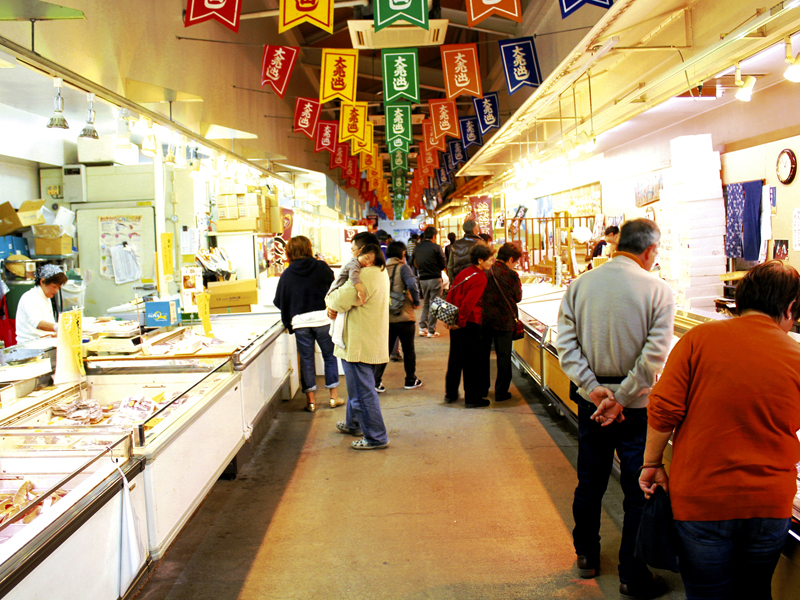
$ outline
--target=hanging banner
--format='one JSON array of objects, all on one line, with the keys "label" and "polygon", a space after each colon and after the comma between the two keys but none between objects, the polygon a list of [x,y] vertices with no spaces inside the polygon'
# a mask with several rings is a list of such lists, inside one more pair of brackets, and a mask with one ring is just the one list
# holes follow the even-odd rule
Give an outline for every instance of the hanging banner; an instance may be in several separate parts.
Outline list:
[{"label": "hanging banner", "polygon": [[461,134],[461,140],[465,149],[472,145],[477,145],[479,146],[483,144],[479,131],[478,118],[473,116],[474,117],[463,117],[459,118],[459,126]]},{"label": "hanging banner", "polygon": [[395,177],[394,175],[392,180],[393,184],[393,190],[395,193],[400,192],[404,193],[406,188],[406,181],[405,176],[398,173]]},{"label": "hanging banner", "polygon": [[356,101],[356,85],[358,66],[358,50],[338,49],[323,49],[322,54],[320,84],[320,103],[324,103],[337,97],[351,103]]},{"label": "hanging banner", "polygon": [[348,144],[341,144],[337,142],[335,150],[332,155],[332,159],[333,167],[337,167],[345,169],[349,158]]},{"label": "hanging banner", "polygon": [[331,153],[334,152],[338,137],[338,129],[339,125],[337,121],[321,120],[318,122],[315,140],[315,147],[314,151],[318,152],[322,150],[326,150]]},{"label": "hanging banner", "polygon": [[478,120],[481,136],[484,136],[491,128],[500,128],[499,105],[499,97],[498,92],[485,93],[483,98],[473,98],[473,103],[476,115]]},{"label": "hanging banner", "polygon": [[391,152],[390,157],[391,171],[401,168],[406,171],[409,169],[408,158],[408,153],[400,149]]},{"label": "hanging banner", "polygon": [[352,179],[356,179],[360,174],[359,168],[358,157],[356,156],[349,156],[346,162],[343,173],[346,178]]},{"label": "hanging banner", "polygon": [[518,23],[522,23],[522,12],[519,0],[466,0],[466,9],[468,20],[468,24],[470,28],[474,27],[479,23],[492,15],[496,15],[507,18]]},{"label": "hanging banner", "polygon": [[[423,120],[422,126],[423,132],[423,139],[425,142],[427,147],[434,148],[444,151],[446,148],[445,134],[437,137],[435,133],[432,119]],[[449,115],[449,108],[445,117],[444,124],[450,126],[450,124],[456,122],[454,118],[451,122]],[[428,103],[432,114],[433,114],[434,108]]]},{"label": "hanging banner", "polygon": [[362,171],[367,171],[369,176],[369,172],[374,170],[374,157],[372,152],[363,151],[359,153],[360,169]]},{"label": "hanging banner", "polygon": [[238,34],[241,10],[241,0],[187,0],[187,7],[185,13],[185,19],[184,26],[188,27],[208,20],[215,19],[236,33]]},{"label": "hanging banner", "polygon": [[412,128],[411,105],[405,102],[389,103],[389,102],[384,103],[385,111],[386,137],[388,143],[396,139],[400,138],[410,143],[412,140]]},{"label": "hanging banner", "polygon": [[477,44],[444,45],[440,46],[440,50],[445,82],[446,94],[448,100],[452,99],[463,94],[478,97],[483,96],[477,50]]},{"label": "hanging banner", "polygon": [[440,182],[442,186],[451,184],[452,182],[450,175],[445,168],[438,169],[440,176]]},{"label": "hanging banner", "polygon": [[571,14],[577,10],[582,6],[586,4],[597,6],[608,9],[612,6],[613,0],[559,0],[559,4],[562,16],[562,19],[565,19]]},{"label": "hanging banner", "polygon": [[524,86],[537,87],[542,83],[542,77],[533,37],[526,37],[510,40],[500,41],[499,44],[509,96]]},{"label": "hanging banner", "polygon": [[374,30],[376,32],[399,20],[407,21],[413,25],[428,30],[429,28],[428,5],[428,0],[375,0],[373,4],[374,14]]},{"label": "hanging banner", "polygon": [[451,158],[454,165],[466,163],[466,154],[463,147],[461,140],[450,140],[448,143],[449,154]]},{"label": "hanging banner", "polygon": [[439,167],[438,153],[436,149],[430,148],[425,148],[423,156],[423,167],[429,175],[432,175],[432,169]]},{"label": "hanging banner", "polygon": [[433,135],[437,140],[443,139],[437,147],[443,150],[447,149],[443,138],[445,135],[458,138],[460,135],[458,128],[458,116],[455,102],[451,100],[440,100],[428,100]]},{"label": "hanging banner", "polygon": [[320,28],[332,35],[334,22],[333,18],[334,6],[333,0],[279,0],[279,14],[278,33],[282,33],[302,23],[307,22]]},{"label": "hanging banner", "polygon": [[490,196],[475,196],[468,199],[476,222],[481,232],[486,233],[492,232],[493,228],[492,213],[492,201]]},{"label": "hanging banner", "polygon": [[387,144],[390,152],[398,150],[402,150],[406,153],[408,153],[410,149],[410,145],[408,141],[400,137],[396,138]]},{"label": "hanging banner", "polygon": [[351,150],[351,154],[355,155],[363,153],[371,152],[373,147],[373,123],[367,119],[366,124],[366,131],[365,140],[362,142],[354,138],[350,140]]},{"label": "hanging banner", "polygon": [[391,102],[399,98],[406,98],[413,102],[420,103],[418,52],[417,48],[408,48],[406,49],[385,49],[381,51],[383,82],[384,102]]},{"label": "hanging banner", "polygon": [[368,109],[368,102],[342,102],[340,108],[340,115],[338,135],[340,144],[352,139],[358,140],[362,143],[366,141],[366,128]]},{"label": "hanging banner", "polygon": [[301,132],[308,136],[310,139],[314,140],[321,109],[320,103],[313,99],[298,97],[295,104],[294,125],[293,132]]},{"label": "hanging banner", "polygon": [[262,62],[262,74],[261,87],[269,83],[279,97],[283,100],[287,85],[293,71],[300,48],[292,47],[265,45]]},{"label": "hanging banner", "polygon": [[451,173],[456,169],[455,164],[449,152],[447,152],[442,154],[443,162],[445,170],[449,173]]}]

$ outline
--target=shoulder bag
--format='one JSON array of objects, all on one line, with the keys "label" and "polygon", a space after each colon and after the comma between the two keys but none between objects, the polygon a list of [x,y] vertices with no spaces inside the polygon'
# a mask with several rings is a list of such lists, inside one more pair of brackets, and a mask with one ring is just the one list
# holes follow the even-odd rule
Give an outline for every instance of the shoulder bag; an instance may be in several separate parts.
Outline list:
[{"label": "shoulder bag", "polygon": [[395,316],[399,316],[402,312],[406,298],[406,291],[400,292],[394,291],[394,284],[397,272],[402,268],[402,263],[397,263],[390,281],[390,301],[389,314]]},{"label": "shoulder bag", "polygon": [[[434,318],[441,321],[451,327],[457,323],[459,312],[459,308],[442,298],[437,296],[432,299],[429,314]],[[451,287],[451,290],[464,283],[478,273],[474,273],[468,276],[461,282]]]},{"label": "shoulder bag", "polygon": [[492,278],[501,295],[514,315],[515,323],[514,332],[512,336],[512,340],[518,340],[524,338],[524,324],[517,318],[518,312],[508,299],[495,277],[492,271]]}]

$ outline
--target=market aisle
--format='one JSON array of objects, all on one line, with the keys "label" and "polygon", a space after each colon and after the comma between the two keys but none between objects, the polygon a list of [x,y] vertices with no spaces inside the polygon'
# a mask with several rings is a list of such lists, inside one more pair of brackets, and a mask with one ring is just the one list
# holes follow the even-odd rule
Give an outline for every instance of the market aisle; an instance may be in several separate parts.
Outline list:
[{"label": "market aisle", "polygon": [[[139,595],[143,600],[368,599],[584,599],[619,598],[614,551],[604,551],[601,577],[587,582],[577,577],[571,540],[571,500],[574,487],[574,436],[552,419],[525,380],[515,377],[512,400],[483,409],[465,410],[462,403],[444,405],[444,376],[449,340],[445,329],[439,339],[417,339],[418,375],[425,385],[415,391],[402,390],[402,364],[390,363],[384,381],[388,391],[380,397],[392,445],[386,450],[355,452],[348,447],[354,438],[338,433],[333,425],[345,412],[322,406],[314,415],[304,412],[302,393],[283,406],[267,438],[236,481],[219,481]],[[619,486],[612,481],[602,533],[606,548],[618,548],[621,504]],[[668,575],[672,588],[680,587],[678,576]],[[666,597],[683,598],[677,591]]]}]

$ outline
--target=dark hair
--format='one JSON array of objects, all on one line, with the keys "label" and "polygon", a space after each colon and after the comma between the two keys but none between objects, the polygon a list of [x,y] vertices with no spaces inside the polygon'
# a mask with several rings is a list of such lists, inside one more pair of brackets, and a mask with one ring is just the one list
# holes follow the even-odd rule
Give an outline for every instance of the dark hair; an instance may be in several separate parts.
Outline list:
[{"label": "dark hair", "polygon": [[419,239],[419,234],[415,233],[412,233],[410,237],[412,240],[416,240]]},{"label": "dark hair", "polygon": [[386,258],[403,258],[403,253],[407,251],[407,246],[402,242],[396,241],[389,244],[387,248],[386,254]]},{"label": "dark hair", "polygon": [[499,249],[497,253],[497,260],[502,262],[506,262],[510,259],[517,260],[521,258],[522,254],[519,248],[515,245],[511,243],[505,242]]},{"label": "dark hair", "polygon": [[39,284],[49,285],[54,284],[58,284],[60,287],[67,283],[68,279],[67,275],[63,272],[58,272],[46,278],[39,280]]},{"label": "dark hair", "polygon": [[462,227],[464,232],[470,234],[472,234],[476,226],[476,222],[473,220],[469,219],[464,222]]},{"label": "dark hair", "polygon": [[368,232],[360,232],[353,237],[352,242],[356,244],[356,247],[361,248],[367,244],[375,244],[379,246],[380,242],[376,234]]},{"label": "dark hair", "polygon": [[620,233],[620,228],[614,225],[612,225],[605,228],[604,235],[616,235]]},{"label": "dark hair", "polygon": [[491,257],[494,253],[494,249],[482,243],[475,243],[473,247],[470,252],[470,258],[471,264],[477,266],[480,260],[486,260]]},{"label": "dark hair", "polygon": [[478,238],[479,237],[487,243],[491,243],[492,242],[492,238],[490,234],[484,233],[478,234]]},{"label": "dark hair", "polygon": [[618,244],[618,250],[639,256],[651,246],[659,243],[661,233],[656,223],[648,219],[640,218],[624,222],[620,230],[620,238]]},{"label": "dark hair", "polygon": [[455,242],[457,238],[456,234],[453,232],[449,232],[451,233],[448,233],[447,237],[451,242]]},{"label": "dark hair", "polygon": [[313,257],[311,241],[306,236],[295,236],[290,239],[287,245],[286,250],[287,259],[290,263],[303,258]]},{"label": "dark hair", "polygon": [[743,279],[738,283],[735,294],[736,305],[740,314],[747,310],[754,310],[767,314],[778,323],[792,302],[795,301],[792,311],[792,317],[796,320],[800,318],[800,276],[796,269],[777,260],[772,260],[756,266],[749,270]]},{"label": "dark hair", "polygon": [[385,267],[385,258],[382,251],[380,245],[368,243],[361,247],[359,252],[359,256],[366,254],[373,253],[374,255],[374,266],[378,266],[383,270]]},{"label": "dark hair", "polygon": [[424,241],[425,240],[430,240],[437,235],[437,228],[433,226],[428,226],[424,231],[422,236]]},{"label": "dark hair", "polygon": [[390,238],[390,235],[384,230],[380,230],[377,232],[377,236],[380,242],[382,243],[386,240]]}]

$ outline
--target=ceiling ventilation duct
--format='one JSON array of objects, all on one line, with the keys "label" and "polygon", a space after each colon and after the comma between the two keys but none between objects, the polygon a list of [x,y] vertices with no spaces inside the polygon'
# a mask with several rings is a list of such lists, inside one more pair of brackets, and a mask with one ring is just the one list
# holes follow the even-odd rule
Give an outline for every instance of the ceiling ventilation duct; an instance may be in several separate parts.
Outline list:
[{"label": "ceiling ventilation duct", "polygon": [[374,32],[374,20],[349,20],[348,24],[353,48],[358,49],[405,48],[440,45],[444,42],[449,21],[445,19],[431,19],[427,30],[411,25],[393,25]]}]

